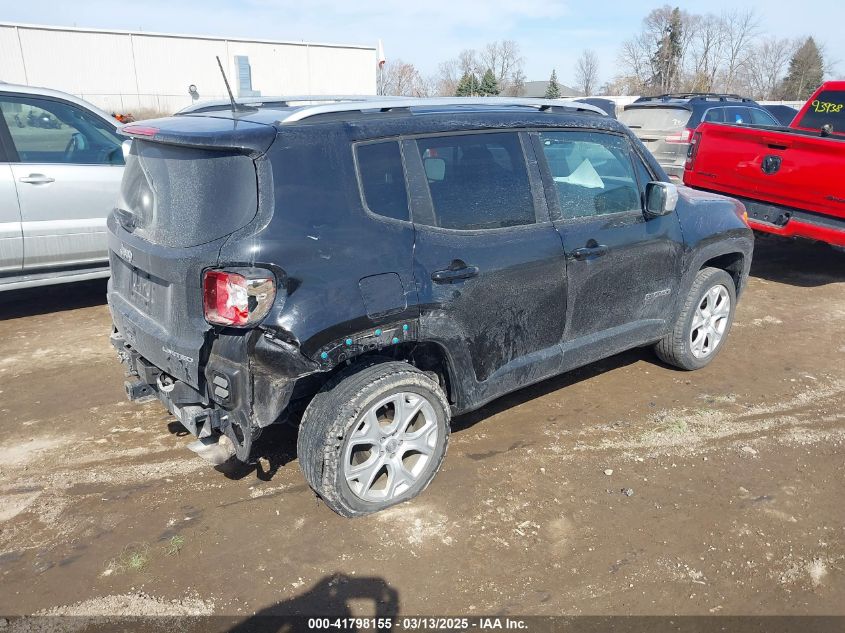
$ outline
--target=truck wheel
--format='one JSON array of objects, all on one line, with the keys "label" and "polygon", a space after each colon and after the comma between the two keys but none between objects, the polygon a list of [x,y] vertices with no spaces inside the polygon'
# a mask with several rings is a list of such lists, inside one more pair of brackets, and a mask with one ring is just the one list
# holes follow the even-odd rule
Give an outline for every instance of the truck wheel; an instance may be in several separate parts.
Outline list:
[{"label": "truck wheel", "polygon": [[444,459],[448,442],[450,411],[444,392],[435,380],[407,363],[390,361],[353,366],[329,381],[310,403],[303,416],[297,443],[300,466],[311,488],[338,514],[349,517],[369,514],[408,500],[422,492],[434,477]]},{"label": "truck wheel", "polygon": [[733,320],[736,303],[736,293],[734,281],[728,273],[720,269],[709,267],[698,272],[673,330],[655,345],[656,355],[666,363],[687,370],[699,369],[710,363],[721,348],[730,330]]}]

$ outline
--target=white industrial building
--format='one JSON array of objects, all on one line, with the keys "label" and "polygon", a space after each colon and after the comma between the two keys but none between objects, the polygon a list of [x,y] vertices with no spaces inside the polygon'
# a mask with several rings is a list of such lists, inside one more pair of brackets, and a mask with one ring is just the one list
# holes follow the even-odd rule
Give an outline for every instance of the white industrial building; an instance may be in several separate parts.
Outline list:
[{"label": "white industrial building", "polygon": [[[169,113],[191,104],[193,100],[226,98],[225,87],[215,57],[219,55],[235,96],[261,96],[311,94],[352,94],[371,95],[376,93],[377,56],[376,47],[285,41],[257,40],[233,38],[31,25],[0,22],[0,81],[58,89],[81,97],[108,111],[127,113],[148,109]],[[191,85],[196,87],[195,95],[188,94]]]}]

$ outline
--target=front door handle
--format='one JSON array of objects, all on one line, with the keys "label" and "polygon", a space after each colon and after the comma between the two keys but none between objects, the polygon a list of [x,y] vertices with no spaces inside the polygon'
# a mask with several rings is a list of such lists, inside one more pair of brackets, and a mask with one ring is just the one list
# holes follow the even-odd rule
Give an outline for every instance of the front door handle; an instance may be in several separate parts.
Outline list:
[{"label": "front door handle", "polygon": [[431,279],[436,283],[451,283],[458,280],[462,280],[472,278],[479,274],[479,268],[476,266],[467,265],[457,259],[449,268],[442,270],[436,271],[431,274]]},{"label": "front door handle", "polygon": [[572,258],[576,260],[581,261],[592,259],[605,255],[608,251],[607,245],[597,245],[596,246],[584,247],[576,249],[572,251]]},{"label": "front door handle", "polygon": [[39,173],[33,173],[28,176],[23,177],[19,178],[20,182],[32,184],[46,184],[50,183],[55,182],[55,179]]}]

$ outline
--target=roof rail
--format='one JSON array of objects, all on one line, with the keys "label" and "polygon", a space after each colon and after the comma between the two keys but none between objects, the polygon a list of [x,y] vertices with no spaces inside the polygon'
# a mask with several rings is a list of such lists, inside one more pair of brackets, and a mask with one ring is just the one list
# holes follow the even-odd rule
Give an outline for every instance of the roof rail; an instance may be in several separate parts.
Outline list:
[{"label": "roof rail", "polygon": [[[239,97],[235,99],[237,104],[258,106],[265,105],[276,107],[289,107],[297,105],[306,105],[310,102],[317,103],[324,103],[358,101],[368,101],[398,99],[402,99],[402,97],[363,95],[283,95],[279,96],[267,96]],[[177,114],[187,114],[222,107],[226,109],[231,109],[231,102],[227,99],[212,99],[195,103],[180,110]]]},{"label": "roof rail", "polygon": [[318,105],[304,106],[291,112],[277,122],[281,124],[297,122],[324,114],[348,112],[357,112],[361,113],[370,111],[389,112],[399,109],[422,108],[433,108],[447,106],[518,106],[532,108],[542,111],[552,111],[559,109],[587,112],[607,116],[605,112],[596,106],[567,99],[543,99],[512,97],[453,97],[431,98],[404,98],[378,97],[380,98],[355,101],[347,101]]},{"label": "roof rail", "polygon": [[736,94],[728,93],[702,92],[682,92],[680,93],[669,93],[651,96],[645,96],[641,97],[636,101],[649,101],[671,99],[686,99],[698,97],[707,98],[732,99],[742,101],[751,101],[753,100]]}]

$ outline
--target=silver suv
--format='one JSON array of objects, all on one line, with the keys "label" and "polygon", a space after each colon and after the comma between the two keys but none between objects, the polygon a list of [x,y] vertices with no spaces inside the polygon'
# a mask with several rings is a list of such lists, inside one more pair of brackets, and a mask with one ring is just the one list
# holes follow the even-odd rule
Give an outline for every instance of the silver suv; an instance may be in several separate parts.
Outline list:
[{"label": "silver suv", "polygon": [[106,234],[106,219],[118,196],[124,165],[121,125],[117,120],[83,100],[60,91],[0,83],[0,248],[0,291],[109,276]]},{"label": "silver suv", "polygon": [[682,182],[685,161],[693,131],[703,121],[724,123],[777,126],[779,122],[756,101],[736,95],[708,93],[682,93],[640,98],[625,108],[617,118],[632,130],[654,156],[673,182]]}]

